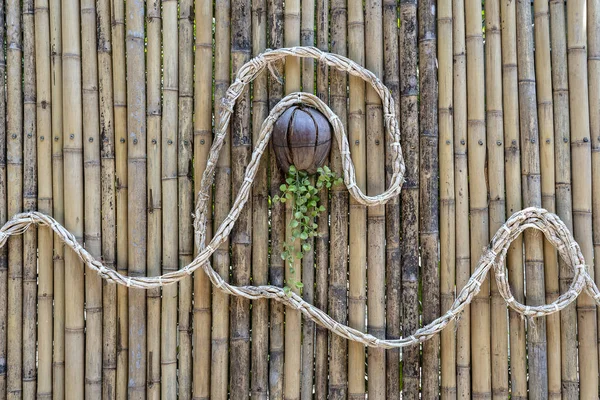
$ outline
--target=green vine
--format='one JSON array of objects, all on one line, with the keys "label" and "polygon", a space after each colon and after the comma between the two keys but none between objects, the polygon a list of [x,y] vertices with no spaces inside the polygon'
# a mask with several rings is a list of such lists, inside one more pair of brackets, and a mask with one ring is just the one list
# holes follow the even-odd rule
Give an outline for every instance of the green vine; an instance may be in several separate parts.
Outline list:
[{"label": "green vine", "polygon": [[[344,181],[326,166],[317,169],[318,177],[314,186],[307,171],[297,170],[294,166],[290,166],[286,182],[280,186],[281,194],[273,197],[273,201],[284,203],[291,201],[293,205],[292,216],[289,225],[291,232],[291,237],[284,243],[281,258],[287,262],[290,272],[295,274],[294,262],[303,258],[304,254],[312,250],[312,245],[308,240],[318,236],[318,225],[315,218],[326,209],[320,202],[319,192],[324,188],[329,188]],[[292,281],[288,280],[284,290],[286,294],[291,295],[291,285],[302,291],[303,285],[302,281]],[[299,241],[302,246],[295,246]]]}]

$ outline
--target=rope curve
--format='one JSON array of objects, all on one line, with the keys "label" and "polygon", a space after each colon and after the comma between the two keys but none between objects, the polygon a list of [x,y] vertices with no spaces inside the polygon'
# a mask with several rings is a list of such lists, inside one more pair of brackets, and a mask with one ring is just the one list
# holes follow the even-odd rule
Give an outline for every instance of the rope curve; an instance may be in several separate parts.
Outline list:
[{"label": "rope curve", "polygon": [[[344,182],[350,193],[360,203],[367,206],[383,204],[400,193],[405,171],[400,142],[399,126],[394,111],[394,101],[389,91],[373,73],[346,58],[310,47],[297,47],[268,51],[251,60],[239,69],[237,78],[227,91],[221,110],[220,119],[197,197],[194,223],[195,237],[198,253],[192,262],[179,270],[155,277],[134,277],[122,275],[94,258],[65,227],[46,214],[35,212],[17,214],[0,229],[0,247],[4,246],[10,237],[24,233],[31,225],[47,226],[69,247],[73,250],[85,265],[105,279],[128,287],[143,289],[156,288],[177,282],[202,267],[213,285],[225,293],[253,300],[264,298],[276,300],[299,311],[311,320],[342,337],[368,346],[386,348],[398,348],[425,341],[442,330],[461,313],[477,294],[489,271],[493,268],[500,293],[509,307],[525,317],[533,318],[548,315],[561,310],[574,301],[584,289],[600,306],[600,291],[587,271],[580,247],[559,217],[541,208],[527,208],[512,215],[494,236],[490,244],[478,261],[477,268],[446,313],[429,324],[419,329],[409,337],[390,340],[382,339],[339,323],[322,310],[306,302],[297,294],[284,292],[283,288],[270,285],[256,286],[236,286],[228,283],[210,266],[210,257],[227,238],[249,197],[252,184],[257,172],[260,159],[270,139],[273,126],[277,119],[289,106],[300,103],[315,107],[325,115],[332,125],[335,137],[342,156]],[[216,162],[223,144],[235,102],[245,87],[266,67],[274,74],[271,64],[287,56],[298,56],[316,59],[332,67],[359,77],[370,83],[381,97],[385,119],[386,141],[391,148],[392,162],[392,176],[388,190],[376,196],[366,196],[356,184],[354,165],[351,160],[349,144],[342,123],[327,105],[315,96],[307,93],[292,93],[281,100],[273,109],[263,124],[252,158],[247,167],[243,183],[228,215],[216,231],[209,244],[205,246],[207,213]],[[541,231],[575,273],[570,289],[550,304],[530,306],[518,302],[511,293],[504,261],[510,244],[528,227]]]}]

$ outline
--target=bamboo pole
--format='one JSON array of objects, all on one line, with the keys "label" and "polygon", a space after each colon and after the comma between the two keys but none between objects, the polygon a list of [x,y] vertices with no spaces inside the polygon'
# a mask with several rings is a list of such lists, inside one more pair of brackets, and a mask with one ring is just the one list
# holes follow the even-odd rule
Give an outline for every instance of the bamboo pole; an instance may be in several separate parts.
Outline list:
[{"label": "bamboo pole", "polygon": [[[125,61],[125,2],[117,0],[112,3],[111,11],[113,54],[113,92],[115,141],[116,145],[115,153],[116,175],[115,183],[117,200],[116,205],[117,210],[116,223],[117,249],[116,262],[118,273],[128,274],[128,175],[127,156],[128,152],[127,115],[127,88]],[[115,391],[117,399],[122,400],[127,399],[128,371],[129,331],[128,288],[119,285],[117,289],[117,350],[116,383]]]},{"label": "bamboo pole", "polygon": [[[550,1],[551,34],[552,78],[554,113],[554,131],[556,203],[556,213],[565,223],[569,230],[573,233],[570,138],[569,97],[567,58],[565,6],[563,1]],[[577,323],[576,304],[571,304],[560,312],[561,332],[561,378],[562,396],[566,399],[579,399],[579,394],[577,348]],[[559,265],[560,293],[566,292],[573,277],[573,270],[560,258]]]},{"label": "bamboo pole", "polygon": [[[179,3],[179,110],[178,167],[179,215],[181,226],[179,230],[179,269],[192,262],[194,243],[192,212],[194,211],[193,174],[193,74],[194,67],[193,50],[193,22],[194,18],[193,1],[185,0]],[[190,277],[180,282],[179,289],[179,320],[178,325],[179,335],[178,392],[180,400],[192,400],[192,327],[191,322],[192,306],[192,293],[193,281]]]},{"label": "bamboo pole", "polygon": [[[311,400],[313,396],[313,381],[314,361],[315,339],[315,323],[303,317],[302,334],[301,375],[301,398],[305,400]],[[314,238],[310,238],[304,241],[311,246],[310,250],[304,252],[302,263],[302,276],[301,281],[303,284],[302,293],[303,299],[311,304],[314,304],[315,276],[315,252],[314,247],[315,243]],[[302,0],[301,5],[301,46],[315,46],[315,35],[314,31],[315,23],[315,0]],[[302,70],[301,83],[303,92],[311,93],[315,93],[315,65],[314,60],[305,58],[301,60]],[[311,184],[314,185],[314,179],[311,177]]]},{"label": "bamboo pole", "polygon": [[[439,166],[440,176],[439,180],[440,190],[440,280],[441,313],[445,312],[452,306],[455,297],[454,290],[456,278],[456,228],[454,152],[453,107],[453,62],[452,1],[445,0],[438,2],[438,13],[437,24],[438,38],[437,56],[439,64],[439,96],[438,100],[439,118]],[[456,333],[453,325],[447,329],[441,332],[440,342],[441,356],[441,399],[457,399],[456,372]]]},{"label": "bamboo pole", "polygon": [[[435,1],[420,1],[418,8],[419,46],[419,71],[420,121],[419,125],[420,149],[420,193],[419,200],[422,206],[419,216],[420,234],[419,236],[421,251],[423,325],[430,323],[440,315],[440,284],[438,268],[439,246],[439,146],[438,142],[439,138],[437,115],[438,108],[436,13]],[[433,398],[439,396],[438,384],[439,378],[439,353],[440,337],[437,335],[423,344],[422,357],[422,397]]]},{"label": "bamboo pole", "polygon": [[[113,100],[112,73],[111,3],[107,0],[100,0],[97,4],[97,43],[100,125],[101,189],[102,259],[108,268],[114,269],[116,260],[116,205],[115,176],[115,146]],[[103,280],[103,298],[102,313],[103,317],[102,382],[102,398],[111,400],[115,398],[116,370],[116,348],[117,308],[116,285]]]},{"label": "bamboo pole", "polygon": [[[144,38],[145,34],[145,10],[144,3],[140,1],[126,1],[127,25],[126,45],[127,49],[127,101],[128,107],[127,120],[128,142],[127,165],[129,189],[128,202],[128,265],[130,274],[136,276],[146,276],[147,225],[146,178],[146,119],[145,54]],[[144,290],[131,289],[129,293],[128,301],[129,311],[129,352],[128,399],[140,399],[146,397],[146,294]],[[169,81],[165,81],[165,87],[169,87]]]},{"label": "bamboo pole", "polygon": [[[329,192],[325,187],[321,193],[322,200],[321,204],[325,209],[318,219],[318,235],[315,240],[316,262],[316,272],[315,305],[323,310],[327,310],[328,300],[329,236]],[[315,335],[315,397],[320,398],[326,398],[328,391],[327,387],[328,365],[328,331],[318,324]],[[316,9],[317,41],[317,47],[324,51],[329,51],[329,0],[317,0]],[[317,78],[316,91],[319,98],[329,105],[329,70],[325,63],[317,62]]]},{"label": "bamboo pole", "polygon": [[[47,0],[36,0],[35,5],[35,34],[36,98],[37,104],[36,111],[38,196],[37,200],[38,210],[52,216],[52,160],[51,75],[49,6]],[[38,313],[37,339],[38,343],[38,369],[37,392],[38,398],[49,398],[52,394],[53,317],[53,234],[51,229],[46,227],[38,227],[39,284],[37,291]],[[4,116],[4,102],[0,102],[0,115]],[[0,199],[4,200],[4,190],[0,188],[2,195]],[[3,12],[0,12],[0,21],[3,20]],[[6,218],[0,217],[1,223]],[[3,173],[0,179],[5,180]],[[0,155],[4,151],[0,149]]]},{"label": "bamboo pole", "polygon": [[[163,104],[162,109],[161,143],[162,237],[162,274],[178,270],[178,252],[179,206],[177,174],[178,154],[178,94],[179,89],[178,72],[178,32],[177,28],[178,4],[176,0],[162,1],[162,35],[163,45],[162,58],[163,62],[162,91]],[[161,319],[161,348],[160,352],[161,368],[161,398],[177,398],[177,349],[178,285],[169,285],[162,288]]]},{"label": "bamboo pole", "polygon": [[[481,14],[481,2],[473,0],[467,0],[465,6],[466,26],[465,30],[466,38],[467,66],[467,114],[468,154],[471,236],[471,271],[473,271],[480,256],[481,251],[488,242],[488,210],[485,163],[486,149],[484,95],[483,46]],[[490,396],[491,392],[490,318],[489,289],[489,279],[483,282],[480,292],[471,305],[471,348],[473,353],[472,362],[472,396]]]},{"label": "bamboo pole", "polygon": [[[485,26],[486,44],[485,48],[486,66],[486,114],[488,179],[489,191],[489,236],[493,236],[505,221],[506,213],[504,159],[504,150],[502,76],[502,64],[500,2],[493,0],[485,2]],[[493,395],[499,398],[508,398],[509,393],[508,358],[508,323],[506,303],[499,292],[495,279],[491,279],[490,285],[491,301],[491,341],[492,345],[491,356],[491,385]]]},{"label": "bamboo pole", "polygon": [[[419,229],[418,221],[419,209],[419,149],[417,65],[417,0],[401,0],[400,7],[400,31],[399,35],[400,55],[400,69],[402,73],[400,83],[401,105],[401,142],[402,148],[406,149],[405,162],[406,168],[405,181],[401,195],[401,234],[403,239],[401,245],[402,261],[402,314],[403,336],[410,335],[418,328],[419,312],[418,285],[419,263],[418,235]],[[411,346],[403,350],[402,373],[402,380],[403,398],[412,399],[419,399],[420,363],[420,350],[418,346]]]},{"label": "bamboo pole", "polygon": [[[81,1],[82,63],[82,87],[83,115],[86,121],[83,126],[84,160],[84,230],[86,247],[94,257],[100,257],[102,253],[101,248],[101,189],[100,128],[98,78],[98,72],[96,22],[97,18],[95,6],[96,2],[92,0]],[[85,370],[86,380],[85,390],[87,398],[101,398],[102,394],[102,278],[97,274],[86,274],[85,299],[86,331],[85,347],[86,361]]]},{"label": "bamboo pole", "polygon": [[[147,163],[148,217],[147,235],[148,239],[147,266],[148,274],[152,276],[160,275],[162,271],[162,192],[161,177],[162,157],[161,116],[162,112],[161,95],[161,67],[162,51],[161,30],[162,26],[161,15],[161,2],[152,0],[148,5],[147,28],[147,118]],[[147,310],[148,320],[154,322],[148,325],[147,338],[147,376],[148,382],[147,395],[148,399],[159,399],[161,395],[161,329],[162,325],[161,314],[161,288],[149,290],[147,294]]]},{"label": "bamboo pole", "polygon": [[[228,373],[229,333],[229,297],[218,290],[213,291],[212,314],[216,317],[213,321],[212,340],[211,397],[217,399],[227,399],[229,377]],[[220,103],[230,82],[230,1],[226,0],[215,6],[215,19],[216,23],[215,34],[215,90],[214,94],[215,104],[215,126],[220,122]],[[214,227],[219,226],[229,211],[230,207],[231,187],[231,160],[230,147],[227,143],[222,150],[216,167],[215,186]],[[213,255],[214,269],[228,282],[230,259],[228,238]]]},{"label": "bamboo pole", "polygon": [[[7,155],[6,151],[7,147],[8,136],[6,120],[6,85],[0,85],[0,223],[4,224],[8,219],[7,210]],[[0,293],[0,300],[3,305],[0,309],[0,359],[7,360],[7,335],[8,307],[4,305],[8,304],[8,246],[4,246],[0,251],[0,286],[3,290]],[[0,39],[3,44],[7,38],[5,24],[6,19],[5,8],[5,2],[0,2]],[[6,380],[7,376],[6,369],[0,372],[0,398],[6,398]],[[5,79],[6,69],[6,58],[5,53],[3,50],[0,54],[0,77]],[[1,364],[6,367],[6,361]]]},{"label": "bamboo pole", "polygon": [[[202,175],[205,169],[212,138],[213,40],[213,7],[212,2],[198,2],[195,7],[196,25],[196,35],[194,105],[194,189],[195,193],[199,192]],[[206,328],[211,326],[211,284],[203,270],[194,273],[193,344],[193,398],[207,398],[210,394],[211,359],[211,330]],[[212,214],[208,213],[206,238],[211,238]]]},{"label": "bamboo pole", "polygon": [[[21,3],[17,1],[8,1],[6,18],[7,30],[7,103],[7,153],[6,157],[7,167],[7,181],[8,215],[13,215],[23,210],[23,119],[22,69]],[[23,237],[8,239],[8,298],[7,311],[8,315],[7,326],[7,368],[6,389],[7,399],[20,398],[22,393],[22,353],[21,348],[23,324],[23,303],[22,299],[23,291]]]},{"label": "bamboo pole", "polygon": [[[284,365],[284,306],[278,302],[271,302],[271,307],[269,357],[269,398],[283,399]],[[278,256],[283,250],[283,244],[285,240],[285,206],[279,202],[272,203],[271,214],[271,254],[276,256],[270,256],[269,279],[272,285],[284,287],[284,261]],[[268,7],[269,48],[283,48],[283,0],[269,0]],[[270,198],[280,193],[279,186],[285,181],[275,159],[271,157],[270,164]],[[270,75],[269,80],[269,90],[268,95],[269,109],[273,108],[281,99],[283,95],[283,85]],[[274,67],[279,77],[283,77],[283,63],[279,63]]]},{"label": "bamboo pole", "polygon": [[[22,3],[23,44],[23,135],[23,211],[35,211],[37,207],[37,162],[36,107],[36,87],[34,15],[34,0],[27,0]],[[29,229],[23,236],[23,330],[22,341],[19,345],[23,350],[22,395],[26,399],[35,397],[37,384],[37,351],[36,347],[37,311],[37,229]]]},{"label": "bamboo pole", "polygon": [[[230,323],[231,327],[231,341],[230,360],[237,366],[231,369],[230,376],[230,383],[231,399],[247,399],[250,385],[250,300],[235,296],[231,301]],[[246,88],[236,103],[232,121],[231,155],[232,159],[232,197],[236,197],[244,180],[245,167],[249,163],[252,151],[252,141],[250,116],[250,87]],[[237,285],[250,285],[252,254],[252,202],[248,200],[234,228],[231,236],[232,250],[232,275],[233,283]],[[250,0],[235,0],[232,2],[231,29],[232,72],[235,77],[240,67],[250,59],[251,49],[251,5]]]},{"label": "bamboo pole", "polygon": [[[333,318],[342,323],[347,324],[347,278],[348,268],[347,264],[348,238],[348,192],[342,184],[333,186],[330,190],[331,199],[330,218],[330,268],[328,302],[329,313]],[[348,378],[347,363],[347,341],[335,335],[330,335],[328,398],[333,399],[343,399],[347,397],[347,382]],[[346,1],[332,0],[330,13],[331,41],[331,52],[344,56],[347,54],[347,6]],[[337,71],[331,71],[330,78],[330,94],[331,108],[347,128],[347,80],[345,72]],[[330,158],[330,168],[341,177],[341,156],[338,150],[332,146]]]},{"label": "bamboo pole", "polygon": [[[367,245],[367,208],[358,202],[354,198],[350,198],[349,215],[350,220],[349,239],[349,273],[348,318],[349,326],[361,331],[365,331],[366,309],[366,273]],[[365,81],[358,77],[349,76],[349,87],[348,134],[352,150],[351,154],[352,160],[356,168],[356,183],[361,190],[366,191],[366,150],[365,113]],[[348,10],[348,28],[349,58],[361,65],[365,65],[365,35],[364,12],[362,2],[350,2]],[[366,390],[365,369],[366,350],[364,345],[354,342],[348,342],[348,397],[354,399],[364,399]]]},{"label": "bamboo pole", "polygon": [[[401,332],[400,289],[401,285],[400,252],[400,210],[399,195],[387,202],[385,209],[386,215],[386,338],[400,338]],[[398,24],[398,9],[396,1],[384,0],[383,4],[384,54],[384,82],[391,91],[395,102],[396,107],[394,111],[396,116],[400,116],[399,69]],[[386,350],[386,399],[399,399],[400,393],[400,353],[399,349]],[[390,137],[386,136],[386,159],[385,163],[386,179],[386,186],[388,188],[391,180],[392,162],[391,146],[387,145],[390,141]]]},{"label": "bamboo pole", "polygon": [[[452,4],[453,29],[452,33],[453,49],[453,114],[454,146],[455,200],[456,201],[455,218],[456,227],[455,238],[470,238],[469,214],[467,140],[467,97],[466,74],[465,15],[464,0],[454,0]],[[471,362],[470,339],[470,306],[467,306],[456,324],[456,360],[457,392],[456,397],[460,399],[470,399],[471,393]],[[455,260],[456,266],[456,291],[461,290],[470,278],[470,240],[457,240]]]},{"label": "bamboo pole", "polygon": [[[63,152],[62,73],[62,52],[61,1],[50,0],[50,24],[51,74],[52,110],[52,182],[53,216],[59,223],[64,224],[64,175]],[[65,274],[64,245],[56,235],[54,241],[54,317],[53,336],[54,348],[53,355],[52,388],[53,394],[58,399],[64,399],[65,395]]]},{"label": "bamboo pole", "polygon": [[[549,2],[537,0],[534,4],[535,49],[536,83],[540,144],[540,155],[542,207],[551,212],[556,212],[555,198],[554,127],[553,112],[551,67],[549,23]],[[556,313],[546,317],[547,340],[548,390],[549,398],[561,398],[560,314]],[[559,297],[558,259],[556,250],[547,239],[544,239],[544,249],[545,303],[551,303]]]},{"label": "bamboo pole", "polygon": [[[519,105],[522,154],[521,155],[522,165],[523,197],[524,206],[541,206],[540,159],[538,123],[536,111],[536,94],[533,49],[533,39],[531,11],[531,3],[521,0],[517,1],[517,47],[519,91]],[[533,328],[533,320],[528,325],[527,339],[528,343],[528,365],[530,398],[548,398],[548,388],[546,326],[544,320],[539,320]],[[530,230],[524,233],[525,251],[525,276],[527,296],[526,300],[528,305],[544,304],[543,246],[542,236],[539,232]]]},{"label": "bamboo pole", "polygon": [[[502,43],[504,142],[506,197],[506,203],[507,217],[522,209],[521,184],[521,164],[519,122],[519,111],[516,40],[516,2],[503,2],[501,4],[502,34]],[[511,309],[509,312],[511,393],[515,398],[527,398],[527,376],[525,332],[525,324],[520,315]],[[507,266],[509,273],[509,280],[513,294],[518,301],[524,302],[523,239],[520,235],[510,246],[507,257]]]},{"label": "bamboo pole", "polygon": [[[252,220],[252,282],[256,285],[263,285],[268,283],[269,242],[265,239],[269,237],[268,163],[269,157],[268,152],[262,158],[252,191],[252,203],[253,207]],[[269,304],[266,299],[252,301],[251,376],[251,400],[268,400],[268,370],[269,342],[268,338]],[[252,28],[252,57],[256,56],[265,50],[267,45],[267,0],[252,0],[251,20]],[[268,117],[268,96],[267,77],[265,73],[255,78],[252,97],[252,132],[260,132],[263,121]],[[257,145],[258,134],[254,134],[252,144]]]}]

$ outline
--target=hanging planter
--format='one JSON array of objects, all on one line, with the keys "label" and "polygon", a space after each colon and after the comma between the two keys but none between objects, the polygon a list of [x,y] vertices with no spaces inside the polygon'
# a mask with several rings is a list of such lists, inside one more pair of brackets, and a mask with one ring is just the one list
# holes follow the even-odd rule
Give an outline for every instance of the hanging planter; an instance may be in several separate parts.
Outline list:
[{"label": "hanging planter", "polygon": [[314,174],[322,166],[330,151],[331,147],[332,130],[328,120],[323,114],[314,108],[302,105],[295,105],[287,109],[277,120],[273,129],[273,142],[274,152],[280,167],[285,173],[289,172],[290,166],[294,165],[298,171],[305,171],[309,174]]}]

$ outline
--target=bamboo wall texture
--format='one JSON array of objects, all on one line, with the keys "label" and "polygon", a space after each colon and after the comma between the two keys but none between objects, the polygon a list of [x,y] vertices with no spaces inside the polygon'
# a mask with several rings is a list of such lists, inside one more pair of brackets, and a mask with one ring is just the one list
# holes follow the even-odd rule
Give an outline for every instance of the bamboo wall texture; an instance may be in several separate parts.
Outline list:
[{"label": "bamboo wall texture", "polygon": [[[371,70],[387,85],[396,101],[407,176],[401,195],[384,206],[366,207],[352,199],[342,184],[322,193],[326,212],[318,217],[320,235],[292,273],[279,256],[290,232],[291,205],[271,202],[285,178],[268,151],[261,163],[250,200],[227,241],[213,255],[214,269],[235,285],[268,284],[283,286],[286,279],[303,280],[303,297],[341,322],[383,338],[404,338],[448,309],[468,279],[490,237],[510,215],[526,206],[541,206],[557,213],[573,232],[594,275],[594,254],[600,251],[600,0],[365,0],[197,0],[1,0],[0,5],[0,74],[6,83],[0,86],[0,224],[19,211],[38,210],[52,215],[107,266],[133,276],[158,275],[184,267],[195,255],[192,212],[223,96],[239,67],[266,49],[301,45],[345,55]],[[492,278],[458,321],[428,342],[401,350],[383,350],[350,343],[277,303],[232,298],[213,288],[202,270],[175,285],[148,291],[118,287],[83,269],[79,259],[43,226],[11,239],[0,251],[0,398],[15,399],[227,399],[365,399],[465,399],[469,398],[598,399],[599,362],[597,305],[585,294],[558,314],[528,321],[506,307]],[[240,97],[216,171],[212,227],[220,225],[241,185],[257,134],[270,109],[287,93],[301,90],[313,93],[330,105],[347,128],[358,186],[370,195],[382,192],[392,176],[380,98],[362,79],[329,69],[318,61],[290,59],[258,77]],[[566,291],[574,273],[539,232],[527,232],[510,246],[506,261],[514,298],[532,306],[550,302]],[[335,147],[326,163],[341,173],[341,155]]]}]

